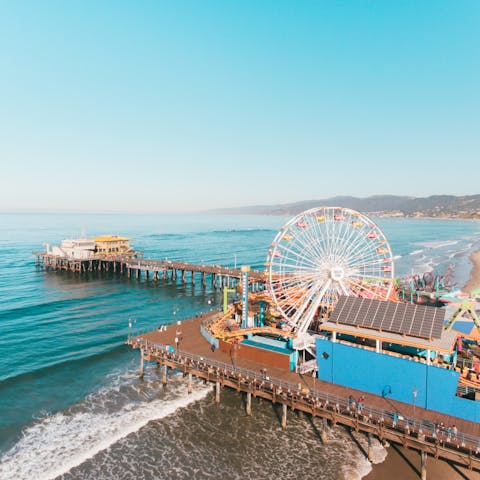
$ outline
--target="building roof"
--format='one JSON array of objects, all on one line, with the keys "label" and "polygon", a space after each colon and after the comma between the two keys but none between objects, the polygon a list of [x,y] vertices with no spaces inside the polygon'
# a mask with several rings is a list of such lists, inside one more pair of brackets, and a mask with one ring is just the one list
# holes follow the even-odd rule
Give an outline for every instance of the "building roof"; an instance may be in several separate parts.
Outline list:
[{"label": "building roof", "polygon": [[365,328],[349,325],[340,325],[327,321],[320,326],[322,330],[335,332],[350,335],[357,337],[378,340],[385,342],[422,349],[446,353],[451,353],[454,347],[458,333],[453,331],[444,331],[440,339],[429,340],[400,334],[396,334],[388,332],[381,332]]},{"label": "building roof", "polygon": [[330,317],[330,321],[339,324],[350,325],[382,332],[387,332],[432,340],[441,338],[442,334],[446,310],[434,307],[396,302],[392,302],[346,296],[341,296]]},{"label": "building roof", "polygon": [[99,243],[112,242],[127,241],[131,240],[131,238],[114,235],[103,235],[92,238],[94,241]]},{"label": "building roof", "polygon": [[452,328],[458,332],[466,334],[471,334],[473,329],[475,328],[475,325],[473,321],[469,320],[457,320],[452,327]]},{"label": "building roof", "polygon": [[[415,305],[341,296],[328,321],[321,324],[322,330],[340,333],[362,338],[373,339],[401,345],[450,353],[453,349],[458,333],[451,331],[444,331],[443,326],[445,315],[444,309]],[[426,337],[427,333],[432,336]]]}]

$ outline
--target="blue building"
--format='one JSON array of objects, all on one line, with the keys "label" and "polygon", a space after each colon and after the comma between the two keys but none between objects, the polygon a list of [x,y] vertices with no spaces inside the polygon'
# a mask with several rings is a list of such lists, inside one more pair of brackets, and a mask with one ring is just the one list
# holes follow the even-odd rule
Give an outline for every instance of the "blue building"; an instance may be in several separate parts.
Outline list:
[{"label": "blue building", "polygon": [[439,308],[341,296],[329,319],[320,325],[322,335],[316,338],[316,349],[319,378],[325,381],[353,388],[411,404],[415,402],[417,406],[476,422],[480,422],[480,402],[457,395],[460,373],[455,367],[456,357],[457,332],[443,330],[445,311]]}]

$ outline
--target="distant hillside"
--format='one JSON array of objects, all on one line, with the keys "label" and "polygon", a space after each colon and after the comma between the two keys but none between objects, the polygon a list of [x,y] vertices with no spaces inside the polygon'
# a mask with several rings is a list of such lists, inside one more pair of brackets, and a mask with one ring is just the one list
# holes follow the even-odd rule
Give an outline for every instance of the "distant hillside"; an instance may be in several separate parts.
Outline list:
[{"label": "distant hillside", "polygon": [[211,210],[210,213],[223,214],[255,214],[278,215],[294,215],[311,208],[319,206],[339,206],[351,208],[360,212],[373,213],[384,216],[430,217],[451,218],[475,218],[480,219],[480,193],[479,195],[463,196],[439,195],[422,198],[404,196],[384,195],[378,195],[365,198],[342,196],[318,200],[310,200],[293,203],[276,205],[264,205]]}]

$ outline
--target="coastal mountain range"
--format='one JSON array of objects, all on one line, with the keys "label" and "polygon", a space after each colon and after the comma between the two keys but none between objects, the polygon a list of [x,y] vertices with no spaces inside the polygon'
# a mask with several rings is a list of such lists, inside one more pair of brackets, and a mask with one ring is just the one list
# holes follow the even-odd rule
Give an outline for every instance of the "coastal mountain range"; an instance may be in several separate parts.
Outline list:
[{"label": "coastal mountain range", "polygon": [[364,198],[349,196],[340,196],[317,200],[309,200],[292,203],[271,205],[260,205],[210,210],[209,213],[222,214],[253,214],[276,215],[295,215],[301,212],[317,206],[340,206],[354,209],[361,212],[383,216],[427,217],[450,218],[461,218],[480,219],[480,194],[467,196],[437,195],[426,197],[421,197],[386,195],[376,195]]}]

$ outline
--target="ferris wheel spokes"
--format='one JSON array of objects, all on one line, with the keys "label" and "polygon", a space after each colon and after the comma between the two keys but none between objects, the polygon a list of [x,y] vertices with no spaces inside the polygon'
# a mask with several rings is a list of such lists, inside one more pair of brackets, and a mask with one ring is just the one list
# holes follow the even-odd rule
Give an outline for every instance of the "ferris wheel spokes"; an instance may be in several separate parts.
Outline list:
[{"label": "ferris wheel spokes", "polygon": [[387,299],[392,288],[393,270],[393,259],[387,240],[378,226],[366,216],[352,210],[338,207],[320,207],[303,212],[292,219],[278,232],[271,246],[267,260],[269,271],[268,288],[279,313],[298,331],[307,329],[320,307],[327,308],[335,302],[339,295],[353,295]]}]

